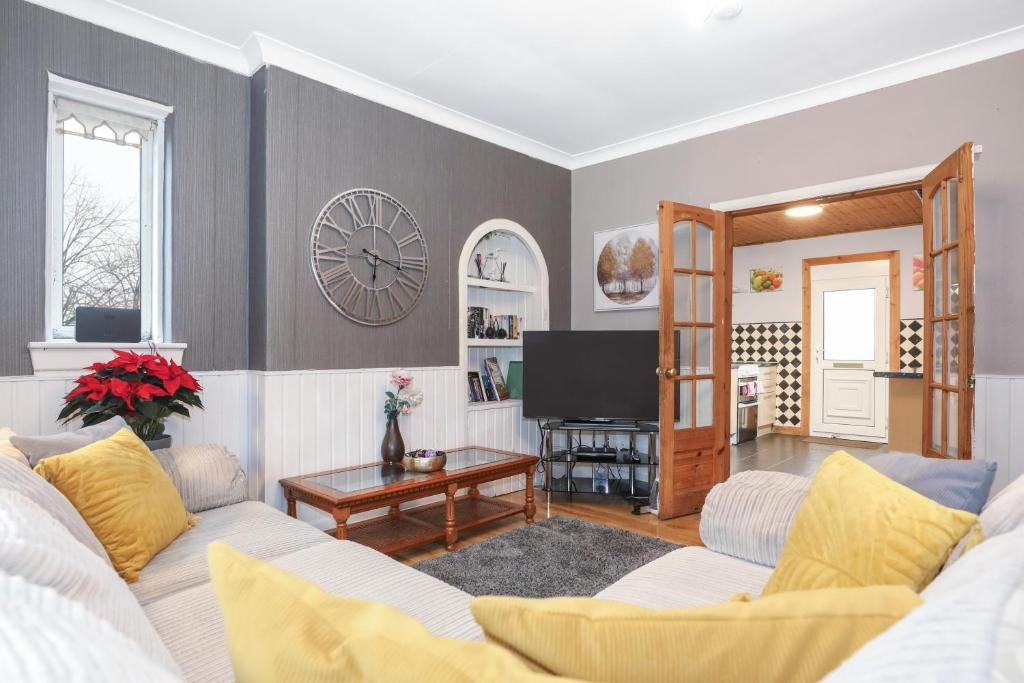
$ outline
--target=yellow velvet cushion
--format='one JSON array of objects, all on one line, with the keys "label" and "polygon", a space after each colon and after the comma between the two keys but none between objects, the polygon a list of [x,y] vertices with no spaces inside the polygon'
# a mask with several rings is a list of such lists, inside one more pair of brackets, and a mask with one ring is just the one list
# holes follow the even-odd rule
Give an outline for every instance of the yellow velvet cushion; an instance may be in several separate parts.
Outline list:
[{"label": "yellow velvet cushion", "polygon": [[777,565],[761,595],[766,596],[785,591],[833,587],[851,587],[875,585],[903,585],[919,592],[936,576],[953,548],[979,521],[975,514],[945,507],[894,481],[843,451],[837,451],[826,459],[814,477],[805,499],[798,510]]},{"label": "yellow velvet cushion", "polygon": [[343,681],[347,683],[399,681],[450,683],[478,681],[546,681],[552,677],[535,673],[511,653],[491,644],[436,637],[417,621],[391,606],[328,594],[310,582],[238,552],[217,541],[207,546],[211,580],[222,613],[234,672],[240,683],[263,681],[329,682]]},{"label": "yellow velvet cushion", "polygon": [[155,555],[195,523],[195,517],[186,511],[178,491],[145,444],[129,429],[123,428],[110,437],[69,453],[42,459],[34,470],[58,489],[79,512],[106,550],[115,569],[128,583],[136,581],[141,570]]},{"label": "yellow velvet cushion", "polygon": [[583,598],[558,598],[541,600],[501,597],[480,597],[471,602],[472,613],[490,641],[504,646],[539,668],[558,674],[592,681],[627,682],[786,681],[790,683],[819,680],[857,650],[921,603],[916,593],[900,586],[793,592],[751,602],[734,602],[708,607],[657,611],[617,602]]}]

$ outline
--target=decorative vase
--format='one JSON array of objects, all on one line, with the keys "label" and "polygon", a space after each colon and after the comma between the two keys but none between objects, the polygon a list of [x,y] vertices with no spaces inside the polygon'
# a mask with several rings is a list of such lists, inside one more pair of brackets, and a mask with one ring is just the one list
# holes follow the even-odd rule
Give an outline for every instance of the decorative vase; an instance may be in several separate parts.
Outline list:
[{"label": "decorative vase", "polygon": [[152,439],[144,441],[145,445],[152,451],[170,448],[172,444],[172,436],[164,433],[157,436]]},{"label": "decorative vase", "polygon": [[405,448],[403,439],[401,435],[396,413],[389,416],[385,435],[381,445],[381,457],[384,462],[395,465],[401,464],[405,454]]}]

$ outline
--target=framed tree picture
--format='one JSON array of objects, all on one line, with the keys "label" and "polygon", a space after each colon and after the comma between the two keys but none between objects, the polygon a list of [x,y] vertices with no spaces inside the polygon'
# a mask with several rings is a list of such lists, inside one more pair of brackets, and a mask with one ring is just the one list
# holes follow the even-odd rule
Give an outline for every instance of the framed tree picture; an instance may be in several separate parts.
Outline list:
[{"label": "framed tree picture", "polygon": [[602,231],[594,233],[594,311],[602,311],[658,308],[658,231],[656,223],[633,226]]}]

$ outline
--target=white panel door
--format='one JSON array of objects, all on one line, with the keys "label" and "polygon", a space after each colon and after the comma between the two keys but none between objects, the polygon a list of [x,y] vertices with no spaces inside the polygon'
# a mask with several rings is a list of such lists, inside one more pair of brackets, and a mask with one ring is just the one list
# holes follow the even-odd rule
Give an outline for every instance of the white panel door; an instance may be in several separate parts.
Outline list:
[{"label": "white panel door", "polygon": [[880,262],[815,267],[812,273],[811,302],[811,338],[812,346],[810,431],[812,435],[856,438],[879,441],[887,440],[887,379],[874,377],[874,372],[887,370],[889,365],[888,264]]}]

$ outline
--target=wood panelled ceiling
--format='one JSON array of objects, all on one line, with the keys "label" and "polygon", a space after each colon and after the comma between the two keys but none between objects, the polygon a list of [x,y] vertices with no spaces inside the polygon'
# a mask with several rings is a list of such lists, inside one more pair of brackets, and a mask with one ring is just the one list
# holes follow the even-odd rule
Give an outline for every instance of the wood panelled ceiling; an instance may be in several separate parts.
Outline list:
[{"label": "wood panelled ceiling", "polygon": [[[915,190],[906,189],[885,194],[833,200],[825,199],[797,203],[766,212],[754,213],[747,211],[735,212],[733,224],[734,246],[742,246],[879,229],[909,226],[922,224],[922,202]],[[793,217],[785,215],[785,207],[805,204],[821,204],[823,213],[810,217]]]}]

